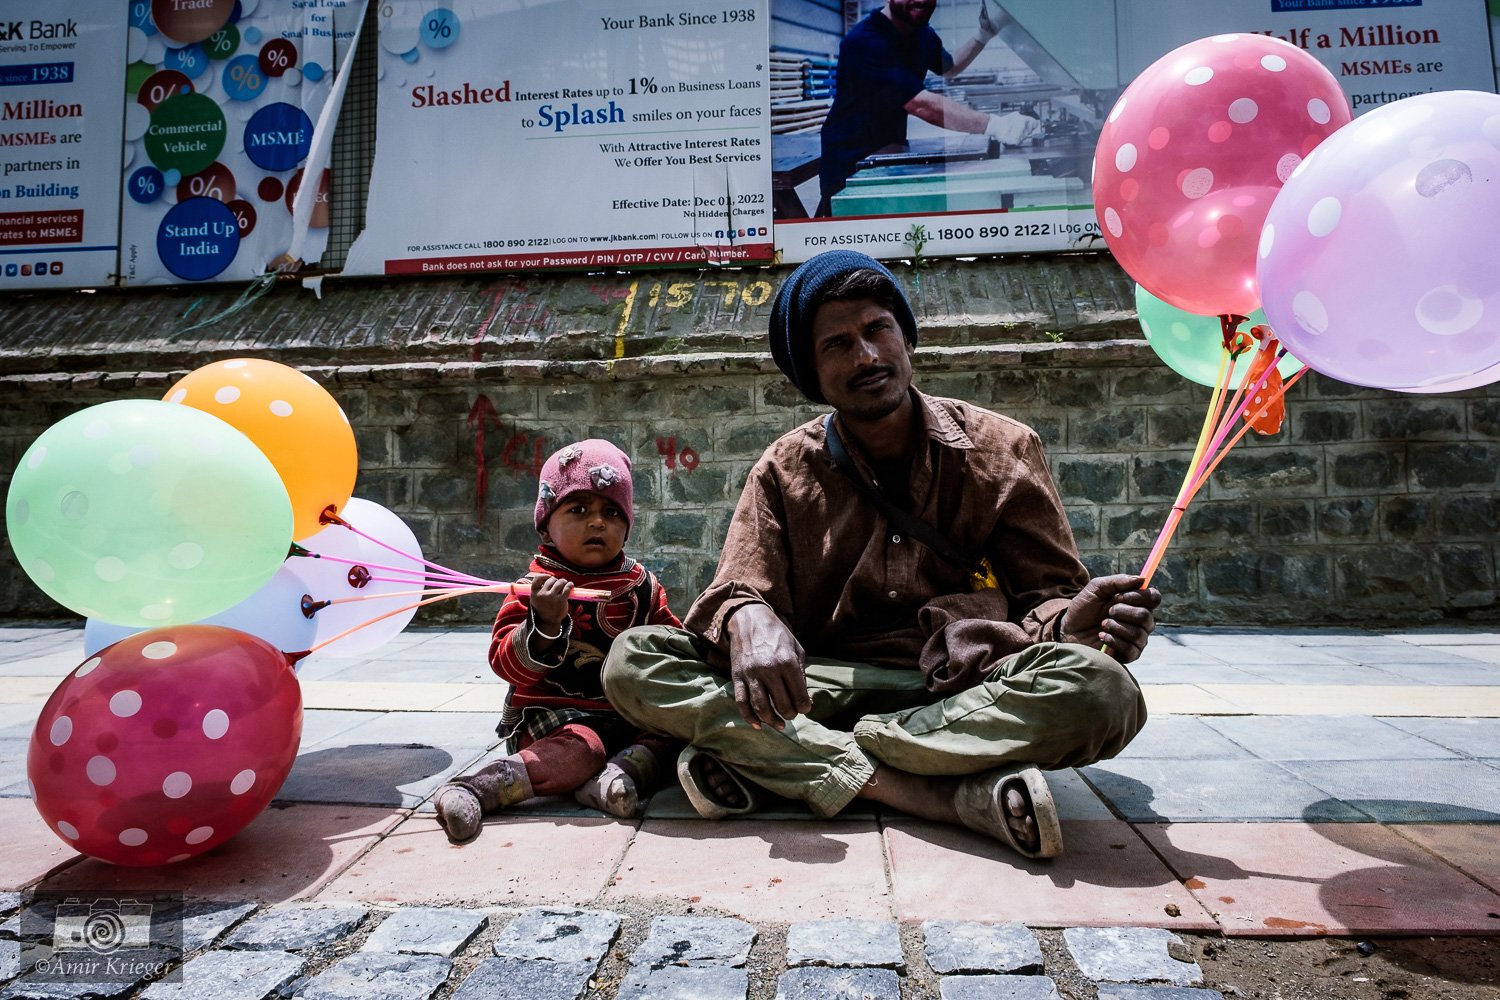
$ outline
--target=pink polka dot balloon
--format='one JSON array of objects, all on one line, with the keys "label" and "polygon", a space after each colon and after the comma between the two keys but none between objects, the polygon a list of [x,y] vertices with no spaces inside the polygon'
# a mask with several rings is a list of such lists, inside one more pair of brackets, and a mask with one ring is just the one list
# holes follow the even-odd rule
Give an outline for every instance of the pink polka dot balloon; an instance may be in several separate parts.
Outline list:
[{"label": "pink polka dot balloon", "polygon": [[1114,106],[1101,132],[1094,163],[1093,196],[1100,227],[1115,258],[1136,282],[1167,303],[1197,315],[1249,314],[1260,304],[1255,272],[1257,239],[1272,201],[1289,174],[1316,145],[1351,119],[1348,104],[1334,76],[1311,56],[1291,44],[1262,35],[1232,34],[1197,40],[1166,54],[1135,79]]},{"label": "pink polka dot balloon", "polygon": [[281,786],[295,760],[302,727],[301,691],[286,656],[261,639],[221,626],[185,625],[156,628],[124,638],[85,661],[62,681],[44,706],[29,744],[28,773],[36,806],[47,825],[70,846],[86,855],[122,866],[153,866],[185,860],[223,843],[258,816]]},{"label": "pink polka dot balloon", "polygon": [[1500,96],[1483,92],[1449,91],[1412,96],[1366,113],[1321,146],[1287,182],[1269,214],[1260,239],[1259,277],[1268,317],[1287,347],[1314,369],[1344,382],[1408,392],[1448,392],[1500,381],[1500,228]]}]

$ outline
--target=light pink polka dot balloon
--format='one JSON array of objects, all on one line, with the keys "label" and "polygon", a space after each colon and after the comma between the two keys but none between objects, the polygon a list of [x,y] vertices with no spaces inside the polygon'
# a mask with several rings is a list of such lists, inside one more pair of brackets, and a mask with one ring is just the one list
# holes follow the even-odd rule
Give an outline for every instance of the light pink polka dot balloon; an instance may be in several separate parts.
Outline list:
[{"label": "light pink polka dot balloon", "polygon": [[1161,300],[1196,315],[1248,314],[1260,304],[1256,280],[1256,248],[1262,224],[1282,183],[1306,154],[1352,117],[1336,78],[1311,56],[1291,44],[1261,35],[1235,34],[1197,40],[1172,51],[1145,70],[1124,92],[1102,128],[1096,152],[1092,193],[1101,229],[1116,259],[1135,281]]},{"label": "light pink polka dot balloon", "polygon": [[1459,391],[1500,381],[1500,127],[1500,95],[1469,91],[1444,91],[1401,99],[1365,114],[1332,138],[1285,184],[1260,236],[1259,276],[1267,314],[1284,343],[1315,370],[1344,382],[1414,393]]},{"label": "light pink polka dot balloon", "polygon": [[152,866],[183,860],[211,849],[237,833],[262,811],[280,787],[296,758],[302,722],[300,689],[286,655],[259,638],[220,626],[186,625],[157,628],[126,637],[86,660],[58,686],[44,707],[32,735],[27,767],[38,810],[49,827],[78,852],[119,865]]}]

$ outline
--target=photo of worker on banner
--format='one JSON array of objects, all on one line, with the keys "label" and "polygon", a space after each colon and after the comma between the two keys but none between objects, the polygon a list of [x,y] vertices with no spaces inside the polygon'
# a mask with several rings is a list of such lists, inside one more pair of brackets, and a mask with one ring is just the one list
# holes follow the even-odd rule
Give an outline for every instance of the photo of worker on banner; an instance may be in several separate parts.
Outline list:
[{"label": "photo of worker on banner", "polygon": [[780,260],[795,264],[834,247],[858,248],[880,259],[1103,248],[1089,184],[1098,137],[1121,94],[1137,74],[1169,51],[1197,38],[1246,33],[1279,39],[1312,55],[1337,78],[1356,115],[1416,93],[1450,90],[1495,91],[1495,67],[1489,44],[1492,17],[1484,0],[1393,7],[1357,0],[1234,0],[1206,5],[1196,0],[864,0],[838,4],[807,0],[772,0],[769,62],[773,213]]},{"label": "photo of worker on banner", "polygon": [[[1115,95],[1112,53],[1109,62],[1111,90],[1102,93],[1089,87],[1053,56],[998,0],[871,0],[860,5],[863,15],[844,32],[831,59],[773,57],[773,141],[777,220],[1010,208],[1016,205],[1086,203],[1088,163],[1101,119]],[[782,103],[790,70],[801,74],[803,101]],[[779,29],[788,22],[773,21],[773,51]]]}]

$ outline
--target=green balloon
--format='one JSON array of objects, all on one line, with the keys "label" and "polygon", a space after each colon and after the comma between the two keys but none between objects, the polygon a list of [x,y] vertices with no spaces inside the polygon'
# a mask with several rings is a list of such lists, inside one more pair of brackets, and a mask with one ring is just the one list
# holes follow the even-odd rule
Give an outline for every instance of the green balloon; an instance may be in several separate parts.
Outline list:
[{"label": "green balloon", "polygon": [[53,599],[81,615],[114,624],[144,627],[189,623],[222,612],[256,592],[277,571],[287,555],[293,524],[291,502],[272,463],[248,437],[227,423],[198,409],[157,400],[120,400],[89,407],[50,426],[24,453],[12,478],[6,501],[7,530],[16,558],[29,577]]},{"label": "green balloon", "polygon": [[[1224,352],[1222,326],[1219,317],[1195,315],[1169,304],[1137,284],[1135,299],[1140,324],[1148,342],[1164,363],[1177,373],[1199,384],[1211,387],[1218,385]],[[1248,336],[1252,326],[1269,323],[1263,311],[1257,308],[1238,329],[1249,341],[1251,350],[1238,355],[1230,388],[1238,388],[1251,367],[1252,352],[1260,343]],[[1305,366],[1288,353],[1276,367],[1284,379]]]}]

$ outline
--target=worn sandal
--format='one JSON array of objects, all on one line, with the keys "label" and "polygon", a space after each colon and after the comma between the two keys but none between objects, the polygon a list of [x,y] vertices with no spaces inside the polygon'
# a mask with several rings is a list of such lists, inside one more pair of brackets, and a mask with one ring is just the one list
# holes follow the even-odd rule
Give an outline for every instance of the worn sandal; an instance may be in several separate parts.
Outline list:
[{"label": "worn sandal", "polygon": [[[702,818],[714,820],[750,813],[760,807],[762,792],[758,786],[746,780],[731,767],[711,755],[689,745],[680,755],[677,762],[677,773],[680,783],[693,807]],[[716,796],[704,772],[705,766],[716,766],[735,784],[745,801],[743,806],[732,806]]]},{"label": "worn sandal", "polygon": [[[955,800],[956,809],[964,826],[1000,840],[1025,857],[1037,859],[1054,857],[1062,853],[1062,837],[1055,804],[1041,770],[1032,765],[1016,765],[987,772],[965,779],[958,787]],[[1025,798],[1037,830],[1037,843],[1031,846],[1021,843],[1011,828],[1005,803],[1005,789],[1018,786]]]}]

